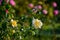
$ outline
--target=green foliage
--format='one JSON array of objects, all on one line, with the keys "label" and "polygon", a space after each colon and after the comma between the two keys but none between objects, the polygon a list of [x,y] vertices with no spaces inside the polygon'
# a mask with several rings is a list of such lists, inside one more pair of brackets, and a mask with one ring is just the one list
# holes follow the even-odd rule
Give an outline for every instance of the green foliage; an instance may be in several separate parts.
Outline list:
[{"label": "green foliage", "polygon": [[[58,37],[58,36],[55,31],[57,29],[59,30],[60,29],[60,21],[59,18],[60,18],[60,15],[59,14],[58,15],[54,15],[53,12],[56,9],[52,7],[50,4],[47,3],[45,3],[46,1],[42,0],[41,1],[37,1],[37,0],[18,0],[18,1],[17,0],[14,0],[16,3],[13,7],[12,4],[9,3],[11,1],[9,0],[9,2],[7,4],[5,0],[2,0],[2,2],[0,6],[0,40],[56,40],[57,37]],[[32,26],[33,24],[32,24],[33,18],[38,19],[38,20],[41,20],[43,24],[43,25],[41,26],[41,28],[36,28],[34,26]],[[30,8],[28,5],[31,3],[34,5],[34,7],[40,5],[42,6],[42,9],[41,10],[39,8]],[[43,10],[47,10],[48,13],[46,14],[43,13]],[[35,12],[37,10],[37,12]],[[60,31],[57,31],[60,32]],[[41,2],[43,2],[41,3]],[[33,10],[33,9],[35,9]],[[35,10],[35,11],[34,10]],[[59,36],[60,37],[60,36]]]}]

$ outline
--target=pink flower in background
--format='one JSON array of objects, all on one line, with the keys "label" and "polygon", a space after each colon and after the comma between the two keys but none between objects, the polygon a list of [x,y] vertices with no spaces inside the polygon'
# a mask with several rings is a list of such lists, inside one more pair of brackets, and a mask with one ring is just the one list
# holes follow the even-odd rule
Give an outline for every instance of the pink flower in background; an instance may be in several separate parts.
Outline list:
[{"label": "pink flower in background", "polygon": [[47,10],[43,10],[43,14],[47,14],[49,12]]},{"label": "pink flower in background", "polygon": [[40,5],[36,6],[33,8],[38,9],[42,9],[42,6]]},{"label": "pink flower in background", "polygon": [[42,6],[40,5],[38,5],[38,9],[42,9]]},{"label": "pink flower in background", "polygon": [[31,2],[28,6],[31,8],[35,7],[34,6]]},{"label": "pink flower in background", "polygon": [[6,13],[8,13],[8,10],[6,10]]},{"label": "pink flower in background", "polygon": [[0,6],[2,2],[2,1],[3,0],[0,0]]},{"label": "pink flower in background", "polygon": [[54,15],[58,15],[59,11],[58,10],[54,10]]},{"label": "pink flower in background", "polygon": [[10,0],[10,4],[13,6],[15,6],[15,4],[14,0]]},{"label": "pink flower in background", "polygon": [[1,6],[1,1],[0,4]]},{"label": "pink flower in background", "polygon": [[55,2],[53,2],[52,5],[53,7],[57,7],[57,3]]}]

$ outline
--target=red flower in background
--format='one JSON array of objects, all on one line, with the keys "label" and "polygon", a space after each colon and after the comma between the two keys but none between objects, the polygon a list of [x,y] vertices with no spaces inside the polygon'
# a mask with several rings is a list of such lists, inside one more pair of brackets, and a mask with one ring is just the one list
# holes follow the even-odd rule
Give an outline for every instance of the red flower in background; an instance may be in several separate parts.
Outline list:
[{"label": "red flower in background", "polygon": [[8,10],[6,10],[6,13],[8,13]]},{"label": "red flower in background", "polygon": [[54,10],[54,15],[58,15],[59,11],[58,10]]}]

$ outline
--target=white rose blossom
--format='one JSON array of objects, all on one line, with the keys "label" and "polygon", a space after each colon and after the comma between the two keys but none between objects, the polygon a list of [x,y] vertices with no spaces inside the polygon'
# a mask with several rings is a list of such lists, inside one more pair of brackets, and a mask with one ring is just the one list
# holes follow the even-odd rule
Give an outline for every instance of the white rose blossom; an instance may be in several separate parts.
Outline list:
[{"label": "white rose blossom", "polygon": [[43,24],[41,21],[42,20],[35,19],[33,18],[32,22],[32,26],[34,26],[37,30],[37,28],[41,28]]}]

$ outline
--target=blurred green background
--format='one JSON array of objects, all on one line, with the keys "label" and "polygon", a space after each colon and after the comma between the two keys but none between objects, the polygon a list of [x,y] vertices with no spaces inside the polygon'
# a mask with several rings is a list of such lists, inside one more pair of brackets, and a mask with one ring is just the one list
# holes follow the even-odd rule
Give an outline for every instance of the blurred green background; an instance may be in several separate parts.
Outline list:
[{"label": "blurred green background", "polygon": [[[60,0],[14,0],[16,4],[17,5],[13,6],[9,3],[6,3],[5,0],[3,0],[1,5],[0,6],[0,40],[60,40]],[[43,25],[41,28],[40,30],[40,28],[36,29],[34,28],[36,27],[32,26],[32,22],[33,18],[38,19],[42,21]],[[38,9],[40,8],[36,8],[34,7],[39,5],[43,6],[42,7],[42,10]],[[53,7],[52,3],[55,2],[57,3],[57,7]],[[56,16],[54,13],[54,10],[58,10],[57,14],[58,13]],[[29,4],[35,5],[34,6],[33,8],[30,8]],[[44,15],[43,10],[47,10],[47,14],[45,14]],[[12,24],[15,25],[17,24],[17,27],[13,27]],[[13,19],[13,23],[11,23],[11,19]],[[38,10],[37,11],[37,12],[34,11]],[[6,11],[7,9],[7,13]]]}]

